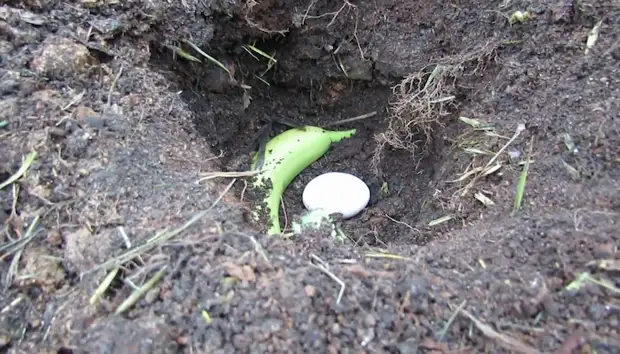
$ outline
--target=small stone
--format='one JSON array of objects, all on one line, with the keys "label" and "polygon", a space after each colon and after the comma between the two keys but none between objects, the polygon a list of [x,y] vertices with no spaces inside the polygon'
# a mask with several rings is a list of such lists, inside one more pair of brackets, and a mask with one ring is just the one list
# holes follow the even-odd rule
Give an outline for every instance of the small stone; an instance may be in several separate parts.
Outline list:
[{"label": "small stone", "polygon": [[614,252],[615,245],[613,243],[609,242],[610,243],[605,243],[597,244],[594,248],[594,256],[598,258],[609,258],[613,256]]},{"label": "small stone", "polygon": [[0,348],[4,348],[8,346],[11,342],[11,338],[8,334],[2,333],[0,335]]},{"label": "small stone", "polygon": [[328,347],[328,354],[338,354],[339,352],[338,348],[334,345],[333,344],[329,344]]},{"label": "small stone", "polygon": [[237,334],[232,337],[232,342],[234,346],[236,349],[245,351],[245,350],[249,349],[252,343],[250,338],[248,336],[241,334]]},{"label": "small stone", "polygon": [[616,60],[620,60],[620,46],[616,46],[610,53],[611,56]]},{"label": "small stone", "polygon": [[94,115],[96,116],[87,116],[85,119],[86,123],[91,127],[97,129],[101,129],[105,128],[106,124],[106,120],[100,116]]},{"label": "small stone", "polygon": [[85,106],[81,105],[77,107],[76,107],[73,113],[76,120],[81,121],[86,120],[87,117],[91,116],[95,116],[98,114],[92,108]]},{"label": "small stone", "polygon": [[415,353],[419,351],[418,345],[417,341],[413,338],[409,338],[402,342],[396,344],[396,348],[398,352],[403,354],[408,353]]},{"label": "small stone", "polygon": [[70,134],[77,130],[79,130],[82,128],[76,122],[70,119],[69,119],[65,121],[63,125],[64,130],[69,134]]},{"label": "small stone", "polygon": [[358,56],[354,56],[356,57],[351,57],[346,60],[347,73],[347,77],[352,80],[368,81],[372,81],[372,61],[362,59]]},{"label": "small stone", "polygon": [[52,4],[57,2],[54,0],[29,0],[25,2],[30,10],[40,10],[49,8]]},{"label": "small stone", "polygon": [[47,236],[47,240],[49,244],[55,247],[60,246],[62,243],[62,237],[59,231],[55,230],[51,231],[50,231]]},{"label": "small stone", "polygon": [[[19,27],[19,17],[17,16],[14,22],[11,18],[6,22],[0,22],[0,33],[5,34],[5,37],[11,38],[12,42],[15,47],[19,47],[25,44],[33,44],[41,42],[41,35],[40,31],[36,28],[31,26],[27,26]],[[9,23],[16,22],[13,26]]]},{"label": "small stone", "polygon": [[160,289],[158,288],[154,288],[146,292],[145,299],[146,303],[150,304],[154,302],[158,299],[160,293]]},{"label": "small stone", "polygon": [[79,3],[83,6],[89,8],[94,8],[100,5],[103,5],[104,2],[99,0],[79,0]]},{"label": "small stone", "polygon": [[243,266],[243,271],[245,279],[246,280],[252,282],[253,282],[256,280],[256,276],[254,270],[250,266],[246,265]]},{"label": "small stone", "polygon": [[48,131],[49,133],[52,137],[61,138],[66,136],[68,132],[63,129],[56,127],[50,127]]},{"label": "small stone", "polygon": [[105,122],[105,126],[108,130],[113,132],[116,131],[123,131],[127,129],[128,127],[127,121],[123,119],[124,118],[120,115],[114,114],[104,114],[103,118]]},{"label": "small stone", "polygon": [[361,343],[362,346],[365,346],[372,341],[375,337],[375,332],[373,328],[365,329],[358,328],[356,332],[356,334]]},{"label": "small stone", "polygon": [[29,24],[39,26],[45,24],[48,20],[43,16],[33,13],[29,11],[20,11],[19,14],[20,20]]},{"label": "small stone", "polygon": [[416,276],[412,279],[410,283],[410,287],[411,295],[415,297],[428,294],[427,293],[428,286],[428,282],[424,278]]},{"label": "small stone", "polygon": [[64,185],[56,185],[52,190],[49,197],[50,201],[54,203],[60,202],[71,199],[72,195],[71,190],[68,186]]},{"label": "small stone", "polygon": [[443,299],[449,299],[453,298],[454,295],[450,292],[448,291],[444,291],[439,294],[439,296]]},{"label": "small stone", "polygon": [[[20,73],[16,71],[7,71],[0,79],[0,95],[5,94],[9,94],[19,90],[20,83]],[[2,48],[3,43],[0,40],[0,57],[4,56]]]},{"label": "small stone", "polygon": [[12,14],[11,8],[7,6],[4,6],[0,7],[0,20],[5,21],[7,21]]},{"label": "small stone", "polygon": [[88,22],[96,30],[102,34],[107,35],[112,35],[119,32],[121,29],[121,23],[119,20],[111,18],[113,19],[101,19]]},{"label": "small stone", "polygon": [[254,282],[256,278],[253,269],[247,265],[241,266],[237,265],[233,263],[228,263],[227,268],[228,274],[232,277],[242,281]]},{"label": "small stone", "polygon": [[31,318],[29,322],[30,326],[34,328],[38,328],[41,324],[42,323],[41,319],[37,318]]},{"label": "small stone", "polygon": [[306,285],[304,289],[306,296],[310,297],[314,297],[316,294],[316,289],[314,286],[310,285]]},{"label": "small stone", "polygon": [[550,6],[551,14],[552,21],[558,23],[571,23],[572,21],[571,16],[571,12],[572,2],[564,0],[561,0],[556,3]]},{"label": "small stone", "polygon": [[67,147],[66,152],[74,157],[80,157],[85,154],[87,150],[91,140],[91,136],[83,130],[79,129],[73,132],[67,139]]},{"label": "small stone", "polygon": [[372,314],[368,314],[365,316],[364,323],[367,327],[374,327],[376,323],[376,321],[373,315]]},{"label": "small stone", "polygon": [[589,306],[588,311],[590,315],[590,319],[591,318],[595,321],[600,321],[602,320],[611,313],[611,307],[605,305],[599,304],[593,304]]},{"label": "small stone", "polygon": [[11,52],[14,50],[14,46],[11,42],[4,40],[0,40],[0,56],[4,58]]},{"label": "small stone", "polygon": [[0,100],[0,121],[10,121],[14,119],[18,116],[20,109],[17,98],[7,98],[9,99]]},{"label": "small stone", "polygon": [[66,38],[51,37],[37,54],[35,58],[30,64],[30,68],[36,72],[47,77],[60,80],[78,73],[85,73],[93,59],[90,55],[88,49],[83,45]]}]

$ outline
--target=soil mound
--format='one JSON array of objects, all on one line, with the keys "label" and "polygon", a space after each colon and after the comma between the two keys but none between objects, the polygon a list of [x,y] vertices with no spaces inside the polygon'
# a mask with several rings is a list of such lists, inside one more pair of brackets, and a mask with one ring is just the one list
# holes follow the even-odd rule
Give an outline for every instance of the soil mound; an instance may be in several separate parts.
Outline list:
[{"label": "soil mound", "polygon": [[[4,228],[0,238],[0,352],[5,353],[541,353],[619,353],[620,267],[618,222],[620,218],[620,45],[620,9],[615,2],[399,1],[231,1],[91,0],[67,1],[9,1],[0,7],[0,219]],[[349,172],[369,183],[371,204],[360,216],[338,223],[347,240],[339,243],[326,231],[307,232],[292,238],[268,238],[261,226],[249,221],[245,178],[205,178],[209,173],[243,171],[259,137],[303,124],[358,131],[354,138],[343,140],[296,178],[284,195],[281,219],[286,229],[305,211],[300,197],[306,182],[327,171]]]}]

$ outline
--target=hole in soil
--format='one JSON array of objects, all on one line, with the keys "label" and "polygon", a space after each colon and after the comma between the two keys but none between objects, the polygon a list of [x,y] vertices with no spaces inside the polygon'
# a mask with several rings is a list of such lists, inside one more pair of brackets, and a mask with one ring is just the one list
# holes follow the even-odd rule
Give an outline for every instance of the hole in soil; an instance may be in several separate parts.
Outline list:
[{"label": "hole in soil", "polygon": [[[305,211],[301,198],[304,187],[311,179],[325,172],[345,172],[358,176],[367,183],[371,191],[371,199],[368,207],[359,215],[344,222],[342,229],[354,242],[374,245],[411,243],[422,244],[429,241],[429,235],[420,226],[437,216],[419,215],[425,200],[432,197],[432,189],[428,187],[433,176],[436,159],[435,147],[430,145],[425,156],[412,156],[408,151],[386,148],[379,166],[380,174],[373,167],[373,158],[377,144],[374,136],[387,130],[387,107],[392,94],[391,86],[375,81],[352,81],[340,73],[334,75],[323,72],[308,62],[280,65],[280,61],[270,68],[268,58],[240,43],[226,52],[202,49],[229,69],[238,84],[232,84],[229,75],[216,65],[208,61],[189,46],[183,46],[183,50],[205,63],[199,63],[173,55],[170,49],[153,42],[151,49],[151,64],[155,70],[164,74],[173,84],[172,90],[179,91],[195,115],[195,126],[211,146],[215,155],[220,151],[224,154],[217,161],[222,171],[238,171],[248,167],[249,158],[261,128],[271,121],[273,126],[272,136],[294,125],[312,125],[325,127],[334,122],[375,112],[373,117],[328,128],[336,130],[357,129],[357,135],[333,145],[327,154],[302,172],[289,186],[284,195],[285,213],[280,209],[281,224],[290,226],[292,217],[301,215]],[[252,43],[267,55],[276,55],[276,59],[293,60],[285,45],[294,34],[288,38],[277,41],[263,42],[248,40],[243,43]],[[298,68],[303,68],[304,76],[300,77]],[[244,185],[239,183],[238,197]],[[252,89],[242,89],[241,85],[247,85]]]}]

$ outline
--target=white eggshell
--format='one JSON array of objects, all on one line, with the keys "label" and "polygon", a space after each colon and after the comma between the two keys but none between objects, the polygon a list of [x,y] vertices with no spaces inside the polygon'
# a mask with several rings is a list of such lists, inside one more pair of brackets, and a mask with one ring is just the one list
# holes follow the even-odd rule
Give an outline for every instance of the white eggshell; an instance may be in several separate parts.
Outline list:
[{"label": "white eggshell", "polygon": [[318,176],[309,182],[304,189],[302,198],[306,209],[311,210],[322,209],[330,214],[335,213],[341,213],[345,219],[350,218],[358,214],[368,205],[370,197],[370,192],[368,186],[359,178],[350,174],[338,172],[330,172]]}]

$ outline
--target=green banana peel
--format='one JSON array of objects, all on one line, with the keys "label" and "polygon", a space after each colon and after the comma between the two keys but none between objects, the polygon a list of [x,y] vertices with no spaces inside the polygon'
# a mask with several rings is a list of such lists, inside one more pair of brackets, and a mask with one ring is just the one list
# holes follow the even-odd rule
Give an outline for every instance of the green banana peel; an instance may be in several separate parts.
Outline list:
[{"label": "green banana peel", "polygon": [[[252,189],[264,191],[261,198],[253,208],[254,219],[258,221],[266,217],[268,221],[267,235],[281,234],[279,215],[279,210],[281,198],[284,192],[293,179],[307,167],[324,155],[329,149],[332,144],[355,135],[356,129],[344,131],[332,131],[313,126],[305,126],[287,130],[273,138],[266,144],[263,157],[254,155],[251,168],[255,169],[260,168],[257,175],[252,178],[251,185]],[[260,159],[262,164],[258,166]]]}]

